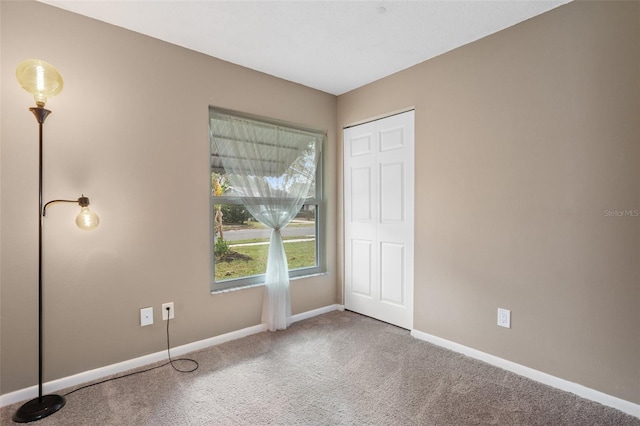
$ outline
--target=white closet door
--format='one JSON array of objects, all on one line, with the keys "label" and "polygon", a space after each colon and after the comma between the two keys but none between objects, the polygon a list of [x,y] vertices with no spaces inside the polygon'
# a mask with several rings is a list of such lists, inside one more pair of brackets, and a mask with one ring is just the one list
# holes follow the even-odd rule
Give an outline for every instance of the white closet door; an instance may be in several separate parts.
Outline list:
[{"label": "white closet door", "polygon": [[414,110],[404,113],[345,129],[344,139],[345,281],[345,308],[408,329],[413,327],[414,215]]}]

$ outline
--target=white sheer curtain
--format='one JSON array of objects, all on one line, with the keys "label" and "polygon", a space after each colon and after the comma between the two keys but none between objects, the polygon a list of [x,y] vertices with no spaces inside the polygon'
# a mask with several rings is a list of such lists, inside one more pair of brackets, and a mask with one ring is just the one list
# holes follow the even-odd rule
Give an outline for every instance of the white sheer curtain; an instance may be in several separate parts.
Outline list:
[{"label": "white sheer curtain", "polygon": [[288,267],[281,232],[299,212],[315,179],[316,169],[323,138],[322,134],[271,124],[221,113],[213,113],[211,117],[211,141],[225,170],[228,181],[247,209],[257,220],[272,229],[267,264],[262,319],[268,326],[269,330],[286,329],[290,323],[291,311]]}]

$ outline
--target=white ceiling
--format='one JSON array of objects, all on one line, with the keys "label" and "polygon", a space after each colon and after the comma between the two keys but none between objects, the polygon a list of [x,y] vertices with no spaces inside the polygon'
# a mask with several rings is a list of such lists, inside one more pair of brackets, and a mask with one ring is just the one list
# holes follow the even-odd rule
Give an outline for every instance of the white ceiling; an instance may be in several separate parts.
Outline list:
[{"label": "white ceiling", "polygon": [[344,93],[511,26],[566,3],[571,0],[436,1],[432,0],[412,1],[395,0],[327,1],[298,0],[280,1],[236,1],[148,0],[133,1],[111,0],[40,0],[40,1],[259,71],[336,95]]}]

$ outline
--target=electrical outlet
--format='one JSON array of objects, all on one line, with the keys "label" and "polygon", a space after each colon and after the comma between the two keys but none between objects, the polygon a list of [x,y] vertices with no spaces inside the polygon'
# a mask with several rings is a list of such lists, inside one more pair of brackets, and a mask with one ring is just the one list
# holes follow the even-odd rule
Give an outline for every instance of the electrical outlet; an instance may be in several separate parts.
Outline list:
[{"label": "electrical outlet", "polygon": [[506,328],[510,328],[510,314],[511,314],[510,310],[501,308],[498,308],[497,323],[497,325]]},{"label": "electrical outlet", "polygon": [[149,307],[145,308],[140,309],[140,325],[143,326],[152,325],[153,323],[153,307]]},{"label": "electrical outlet", "polygon": [[[165,321],[169,319],[174,319],[175,314],[174,307],[174,303],[172,302],[168,302],[170,303],[166,303],[162,304],[162,317],[163,321]],[[168,310],[166,309],[169,308]]]}]

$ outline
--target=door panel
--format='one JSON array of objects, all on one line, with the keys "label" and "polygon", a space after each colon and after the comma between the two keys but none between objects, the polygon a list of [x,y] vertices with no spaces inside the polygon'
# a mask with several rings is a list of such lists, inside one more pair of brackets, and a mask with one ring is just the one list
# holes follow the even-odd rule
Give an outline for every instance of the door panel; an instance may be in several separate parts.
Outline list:
[{"label": "door panel", "polygon": [[345,264],[345,308],[409,329],[413,327],[413,321],[414,169],[414,111],[404,113],[350,128],[344,130]]},{"label": "door panel", "polygon": [[403,148],[405,140],[404,135],[404,127],[400,127],[396,128],[390,128],[380,132],[380,151],[384,152],[389,150]]},{"label": "door panel", "polygon": [[372,259],[372,241],[353,240],[352,243],[351,257],[352,271],[351,280],[353,284],[352,291],[362,296],[371,297],[372,295],[372,291],[371,287],[372,279],[371,280],[373,266]]},{"label": "door panel", "polygon": [[353,139],[351,143],[351,156],[354,157],[358,156],[372,153],[372,147],[371,149],[372,141],[372,134],[365,134]]},{"label": "door panel", "polygon": [[372,183],[371,182],[371,167],[363,167],[361,168],[352,168],[351,173],[351,209],[352,213],[351,218],[352,222],[371,222],[373,216],[371,198]]},{"label": "door panel", "polygon": [[381,217],[381,223],[404,222],[404,193],[405,189],[404,184],[404,165],[401,161],[396,163],[384,163],[380,165],[380,187],[381,195],[380,199]]},{"label": "door panel", "polygon": [[381,299],[383,302],[395,304],[400,306],[404,306],[405,282],[403,272],[406,266],[404,253],[405,245],[396,243],[381,242],[380,246],[381,260],[380,264],[381,268]]}]

